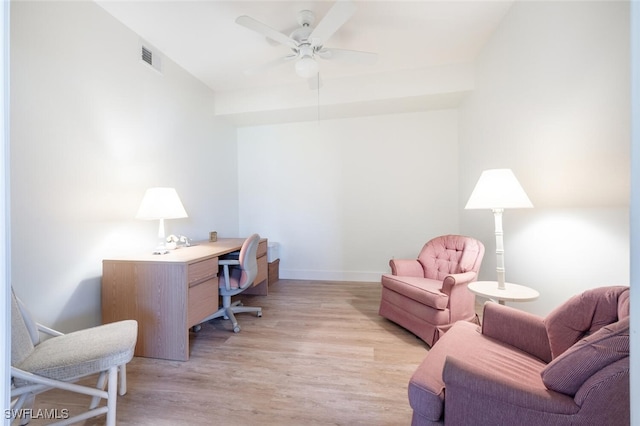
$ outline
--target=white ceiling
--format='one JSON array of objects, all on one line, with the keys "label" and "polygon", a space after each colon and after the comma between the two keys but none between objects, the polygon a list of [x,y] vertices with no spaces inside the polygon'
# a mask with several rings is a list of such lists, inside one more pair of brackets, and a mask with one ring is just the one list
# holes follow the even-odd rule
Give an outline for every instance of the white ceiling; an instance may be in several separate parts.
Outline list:
[{"label": "white ceiling", "polygon": [[[121,1],[105,0],[97,3],[148,42],[214,90],[230,90],[278,85],[301,79],[294,73],[292,61],[255,76],[244,75],[243,70],[289,54],[289,48],[269,41],[260,35],[234,22],[239,15],[248,15],[288,35],[297,25],[297,12],[304,9],[314,11],[317,24],[332,6],[333,1],[223,1],[219,0],[177,1]],[[511,5],[511,1],[482,0],[462,1],[453,0],[435,1],[362,1],[356,1],[357,9],[353,17],[324,44],[328,47],[376,52],[379,56],[375,66],[354,65],[320,60],[320,71],[323,81],[339,77],[390,72],[472,61]]]}]

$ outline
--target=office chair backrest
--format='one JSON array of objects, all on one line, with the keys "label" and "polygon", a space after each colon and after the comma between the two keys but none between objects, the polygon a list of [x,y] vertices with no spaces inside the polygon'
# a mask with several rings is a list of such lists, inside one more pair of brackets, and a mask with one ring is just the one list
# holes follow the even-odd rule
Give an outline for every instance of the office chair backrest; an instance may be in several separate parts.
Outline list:
[{"label": "office chair backrest", "polygon": [[243,288],[253,283],[257,275],[258,270],[257,259],[257,250],[260,239],[259,234],[253,234],[245,240],[240,251],[239,258],[240,266],[242,270],[242,274],[239,281],[239,287]]}]

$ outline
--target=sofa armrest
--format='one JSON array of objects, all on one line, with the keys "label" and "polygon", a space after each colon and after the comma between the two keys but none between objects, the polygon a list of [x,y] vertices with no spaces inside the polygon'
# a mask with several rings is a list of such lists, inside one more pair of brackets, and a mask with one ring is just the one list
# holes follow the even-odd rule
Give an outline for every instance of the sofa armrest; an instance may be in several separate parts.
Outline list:
[{"label": "sofa armrest", "polygon": [[418,260],[414,259],[391,259],[389,263],[391,270],[392,275],[401,276],[424,277],[424,269],[422,265]]},{"label": "sofa armrest", "polygon": [[484,306],[482,324],[482,334],[522,350],[538,358],[547,363],[552,359],[550,346],[545,325],[542,317],[504,305],[501,305],[494,302],[486,302]]},{"label": "sofa armrest", "polygon": [[[446,389],[445,418],[455,424],[455,413],[450,413],[451,406],[459,404],[480,404],[483,413],[490,407],[486,403],[491,400],[494,410],[498,411],[507,406],[511,408],[505,414],[513,419],[513,425],[523,413],[532,411],[568,415],[575,414],[579,408],[572,397],[556,392],[550,391],[540,382],[532,382],[528,380],[520,380],[515,376],[495,374],[491,369],[474,365],[459,358],[447,356],[442,374]],[[496,418],[495,424],[500,423]]]},{"label": "sofa armrest", "polygon": [[463,284],[467,284],[471,282],[475,279],[477,274],[474,271],[464,272],[465,273],[451,274],[446,276],[443,281],[442,290],[445,293],[450,295],[451,291],[454,286]]}]

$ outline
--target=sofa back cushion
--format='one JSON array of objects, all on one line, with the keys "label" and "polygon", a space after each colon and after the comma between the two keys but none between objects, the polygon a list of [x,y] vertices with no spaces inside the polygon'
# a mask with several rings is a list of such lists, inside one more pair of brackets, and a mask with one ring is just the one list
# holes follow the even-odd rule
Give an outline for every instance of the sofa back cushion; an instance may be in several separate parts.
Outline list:
[{"label": "sofa back cushion", "polygon": [[591,289],[573,297],[550,313],[544,320],[547,331],[552,357],[556,358],[581,339],[596,332],[604,326],[615,322],[629,315],[628,293],[630,287],[622,286],[610,286]]},{"label": "sofa back cushion", "polygon": [[542,370],[541,375],[543,382],[548,389],[573,396],[587,379],[597,372],[609,365],[629,355],[629,318],[628,316],[612,324],[603,326],[600,330],[581,340],[552,361]]},{"label": "sofa back cushion", "polygon": [[484,253],[484,247],[482,243],[474,238],[458,235],[445,235],[433,239],[426,243],[418,256],[418,260],[422,265],[424,269],[424,277],[431,279],[442,281],[447,275],[471,271],[478,272]]}]

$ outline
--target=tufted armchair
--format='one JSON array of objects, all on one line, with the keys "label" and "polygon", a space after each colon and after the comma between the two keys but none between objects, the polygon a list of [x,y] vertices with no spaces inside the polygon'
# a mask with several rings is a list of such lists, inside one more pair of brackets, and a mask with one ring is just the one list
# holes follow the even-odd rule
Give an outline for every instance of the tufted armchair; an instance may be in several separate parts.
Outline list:
[{"label": "tufted armchair", "polygon": [[412,426],[451,424],[456,426],[511,425],[629,425],[630,419],[629,366],[629,286],[613,286],[591,289],[569,299],[544,318],[507,306],[491,302],[485,303],[482,328],[470,323],[458,322],[431,349],[410,380],[408,390],[409,401],[413,411]]},{"label": "tufted armchair", "polygon": [[458,235],[445,235],[433,239],[426,243],[416,259],[390,259],[391,274],[384,274],[381,279],[382,291],[379,314],[409,330],[430,345],[434,344],[443,333],[457,320],[475,320],[475,297],[467,288],[468,283],[476,280],[484,253],[484,245],[476,239]]}]

